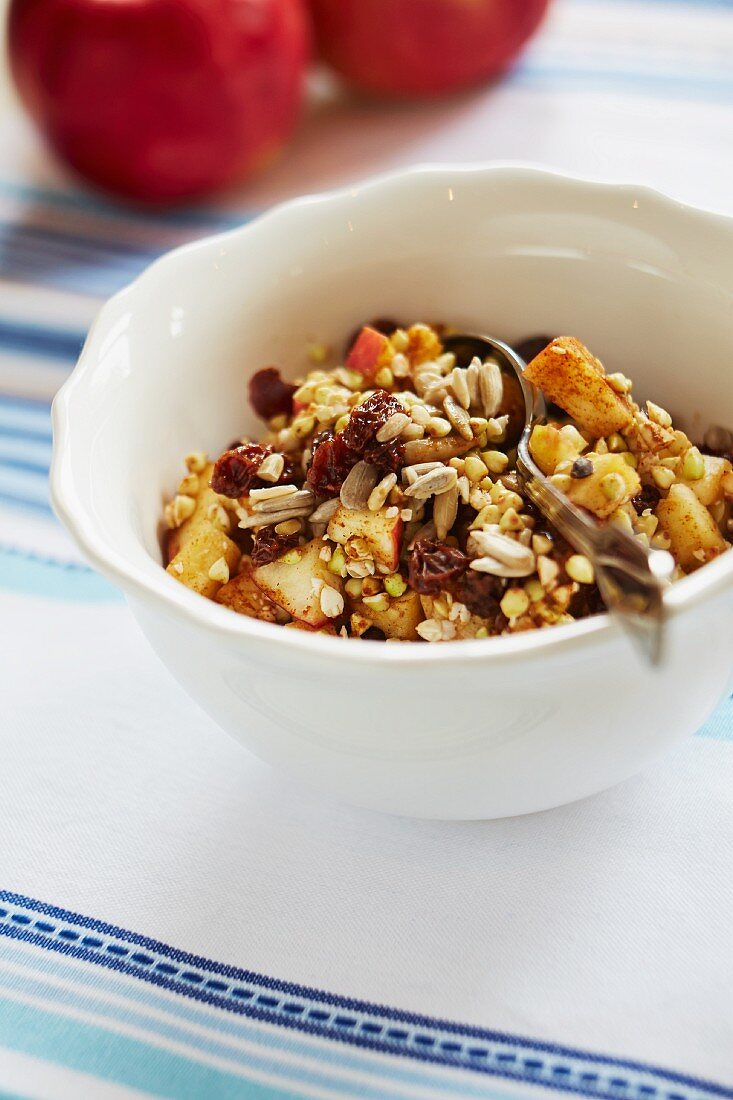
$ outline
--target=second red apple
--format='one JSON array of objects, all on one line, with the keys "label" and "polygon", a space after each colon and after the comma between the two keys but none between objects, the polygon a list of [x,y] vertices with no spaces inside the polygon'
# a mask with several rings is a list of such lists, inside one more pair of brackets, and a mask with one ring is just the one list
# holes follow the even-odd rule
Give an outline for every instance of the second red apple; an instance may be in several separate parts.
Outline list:
[{"label": "second red apple", "polygon": [[436,96],[476,84],[504,72],[539,24],[549,0],[310,0],[320,49],[325,60],[354,86],[372,93],[401,96]]}]

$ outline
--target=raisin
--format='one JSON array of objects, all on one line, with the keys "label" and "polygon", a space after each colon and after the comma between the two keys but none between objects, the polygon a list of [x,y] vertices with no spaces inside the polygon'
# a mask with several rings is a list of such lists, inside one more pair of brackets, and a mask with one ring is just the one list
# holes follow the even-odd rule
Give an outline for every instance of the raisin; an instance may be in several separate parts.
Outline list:
[{"label": "raisin", "polygon": [[640,514],[647,509],[654,509],[661,498],[661,493],[655,486],[649,485],[643,485],[640,493],[633,498],[631,502],[637,513]]},{"label": "raisin", "polygon": [[267,421],[278,415],[284,414],[289,416],[292,412],[293,395],[296,391],[297,387],[291,384],[284,382],[278,369],[274,367],[268,367],[260,370],[254,374],[250,380],[248,390],[250,403],[258,416]]},{"label": "raisin", "polygon": [[476,615],[493,622],[500,611],[500,602],[506,587],[506,582],[499,578],[489,574],[483,574],[469,569],[463,576],[453,583],[450,590],[456,600],[465,604],[469,611]]},{"label": "raisin", "polygon": [[251,555],[252,561],[255,566],[262,566],[273,561],[286,551],[297,546],[299,542],[299,537],[298,533],[290,535],[278,535],[272,527],[263,527],[255,533]]},{"label": "raisin", "polygon": [[342,484],[351,469],[360,458],[345,443],[342,432],[335,435],[329,432],[319,434],[314,441],[313,453],[307,476],[308,487],[318,496],[330,497],[339,493]]},{"label": "raisin", "polygon": [[[273,452],[271,446],[252,443],[247,443],[224,452],[215,463],[210,486],[216,492],[232,498],[243,497],[251,488],[262,487],[266,484],[272,485],[258,479],[257,472],[263,460]],[[287,484],[291,482],[294,474],[294,467],[292,461],[284,455],[284,468],[277,484]]]},{"label": "raisin", "polygon": [[458,549],[431,539],[419,539],[408,556],[408,583],[412,589],[423,595],[434,594],[446,589],[451,582],[465,574],[468,566],[468,557]]},{"label": "raisin", "polygon": [[571,468],[570,475],[573,479],[584,479],[590,476],[593,472],[593,465],[590,459],[586,457],[578,457],[573,463]]},{"label": "raisin", "polygon": [[375,389],[373,394],[365,400],[363,404],[352,409],[348,424],[342,431],[343,440],[352,451],[365,457],[366,450],[372,455],[367,461],[375,461],[375,456],[384,448],[389,447],[389,444],[376,442],[376,434],[395,413],[405,411],[399,401],[384,389]]}]

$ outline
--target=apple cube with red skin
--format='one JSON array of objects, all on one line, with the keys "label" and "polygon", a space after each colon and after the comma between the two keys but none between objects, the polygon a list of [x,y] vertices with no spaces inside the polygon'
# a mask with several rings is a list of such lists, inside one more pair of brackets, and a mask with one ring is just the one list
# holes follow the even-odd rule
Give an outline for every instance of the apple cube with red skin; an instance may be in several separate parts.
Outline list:
[{"label": "apple cube with red skin", "polygon": [[329,523],[327,531],[328,538],[337,543],[344,544],[351,538],[358,538],[365,541],[376,563],[385,566],[392,572],[397,568],[401,551],[404,523],[399,516],[387,517],[387,507],[378,511],[352,510],[340,504]]},{"label": "apple cube with red skin", "polygon": [[386,610],[378,610],[359,599],[348,600],[350,611],[368,620],[388,638],[409,641],[418,640],[417,626],[424,620],[425,616],[419,594],[410,588],[401,596],[390,600]]},{"label": "apple cube with red skin", "polygon": [[387,337],[369,326],[364,326],[348,354],[346,361],[346,367],[362,375],[365,381],[371,385],[376,374],[382,365],[381,359],[388,347],[389,341]]},{"label": "apple cube with red skin", "polygon": [[314,539],[295,550],[289,550],[279,558],[254,570],[253,578],[257,586],[268,598],[286,611],[294,618],[316,629],[320,628],[330,621],[328,616],[322,611],[320,603],[320,585],[314,588],[313,581],[319,580],[341,592],[342,580],[329,571],[326,563],[319,557],[325,543],[320,539]]}]

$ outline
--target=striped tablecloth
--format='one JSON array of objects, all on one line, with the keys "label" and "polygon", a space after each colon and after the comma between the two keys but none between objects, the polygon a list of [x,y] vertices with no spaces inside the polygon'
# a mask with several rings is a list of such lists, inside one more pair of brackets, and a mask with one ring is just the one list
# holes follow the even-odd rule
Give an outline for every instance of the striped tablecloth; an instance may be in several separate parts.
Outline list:
[{"label": "striped tablecloth", "polygon": [[733,213],[733,6],[729,0],[557,0],[546,26],[516,70],[495,88],[447,103],[393,109],[346,102],[320,79],[296,145],[271,174],[215,205],[159,216],[132,213],[77,188],[50,163],[8,98],[0,112],[0,888],[0,1094],[39,1097],[98,1097],[149,1094],[179,1097],[512,1097],[551,1091],[627,1100],[692,1100],[733,1094],[732,870],[733,705],[729,699],[697,735],[648,773],[588,802],[522,820],[452,825],[396,821],[325,803],[288,784],[234,745],[196,710],[153,657],[117,592],[85,565],[53,517],[48,503],[49,401],[69,371],[98,303],[172,245],[242,222],[278,199],[419,161],[520,159],[600,178],[645,182],[699,205]]}]

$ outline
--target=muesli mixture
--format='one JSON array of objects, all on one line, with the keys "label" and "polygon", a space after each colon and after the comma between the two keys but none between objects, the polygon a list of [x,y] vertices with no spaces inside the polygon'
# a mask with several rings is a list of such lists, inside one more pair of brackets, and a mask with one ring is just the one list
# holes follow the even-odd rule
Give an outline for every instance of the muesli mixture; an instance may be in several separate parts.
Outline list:
[{"label": "muesli mixture", "polygon": [[[438,642],[513,633],[569,622],[604,610],[589,559],[573,550],[526,498],[512,463],[525,412],[519,385],[491,359],[460,365],[443,349],[440,326],[373,322],[351,339],[342,365],[330,366],[328,348],[310,348],[311,370],[296,385],[285,382],[273,366],[261,370],[250,380],[249,399],[266,426],[259,441],[236,440],[213,462],[200,451],[186,456],[187,473],[165,510],[167,571],[182,584],[238,613],[296,629],[369,639]],[[707,434],[704,445],[694,446],[660,405],[635,403],[629,378],[611,373],[575,338],[558,337],[537,347],[526,374],[551,403],[551,419],[533,429],[530,446],[536,463],[570,499],[604,523],[618,524],[650,545],[672,551],[680,578],[730,548],[733,477],[731,432],[715,428]]]}]

